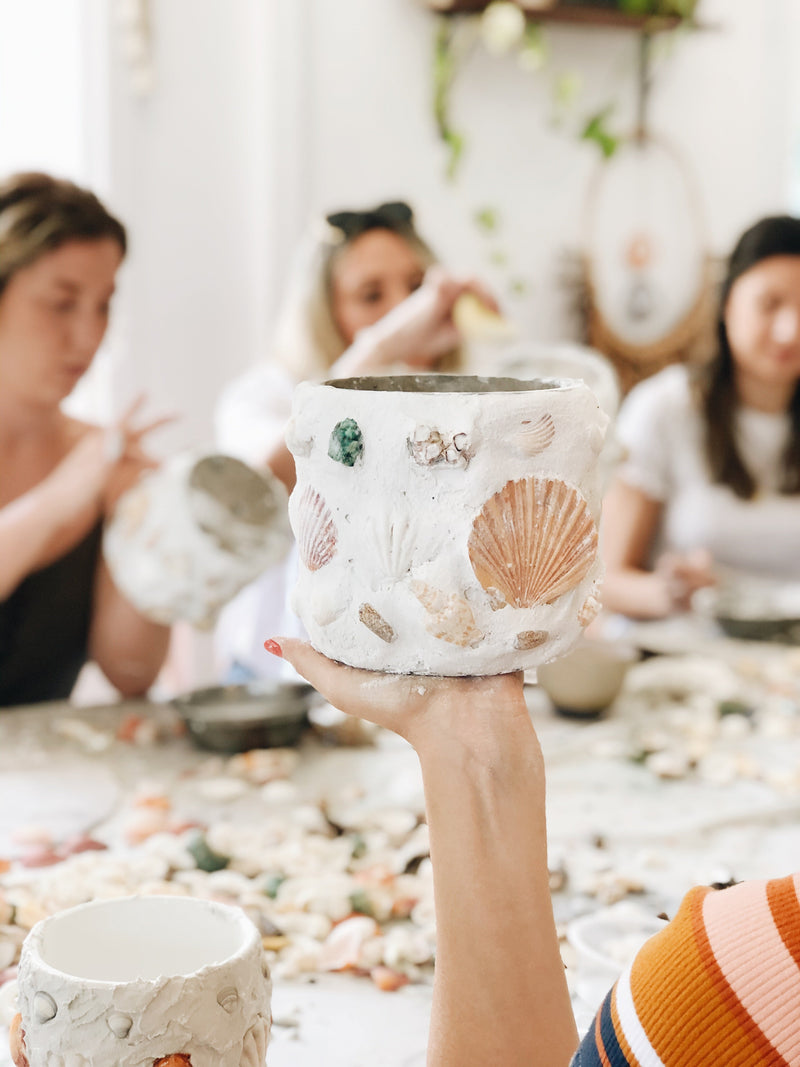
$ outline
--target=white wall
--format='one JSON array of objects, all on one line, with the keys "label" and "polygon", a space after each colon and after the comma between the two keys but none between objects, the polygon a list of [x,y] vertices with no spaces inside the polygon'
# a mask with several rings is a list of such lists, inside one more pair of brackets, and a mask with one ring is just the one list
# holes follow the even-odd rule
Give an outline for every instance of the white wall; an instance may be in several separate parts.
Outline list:
[{"label": "white wall", "polygon": [[[486,203],[498,206],[506,220],[505,243],[516,267],[533,282],[532,292],[515,308],[535,337],[558,338],[564,330],[564,297],[556,282],[558,251],[580,243],[582,198],[598,156],[594,147],[579,143],[572,130],[551,130],[549,87],[554,70],[576,71],[584,83],[575,118],[614,98],[622,105],[613,121],[623,128],[633,121],[636,37],[625,32],[551,27],[546,32],[551,54],[546,70],[535,76],[519,70],[507,57],[496,59],[479,50],[458,77],[453,100],[454,121],[468,133],[471,145],[456,187],[442,182],[443,156],[433,132],[430,103],[432,17],[409,0],[350,0],[346,3],[314,0],[307,66],[313,101],[310,207],[370,203],[388,196],[405,195],[417,205],[424,229],[447,262],[459,269],[490,274],[502,297],[506,275],[486,268],[486,239],[469,223],[474,209]],[[651,126],[669,137],[685,154],[699,177],[712,249],[726,251],[739,231],[760,213],[787,206],[789,123],[798,84],[791,85],[793,41],[786,29],[797,20],[798,0],[701,0],[702,19],[720,25],[719,32],[693,33],[675,47],[671,58],[658,63],[651,107]]]}]

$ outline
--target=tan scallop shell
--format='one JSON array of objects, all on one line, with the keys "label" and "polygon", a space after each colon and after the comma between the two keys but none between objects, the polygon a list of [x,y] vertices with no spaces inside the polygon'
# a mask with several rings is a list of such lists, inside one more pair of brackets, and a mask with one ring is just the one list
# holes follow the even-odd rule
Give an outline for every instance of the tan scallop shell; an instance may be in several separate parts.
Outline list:
[{"label": "tan scallop shell", "polygon": [[544,477],[531,477],[509,482],[486,502],[474,522],[468,543],[469,557],[478,581],[492,596],[495,589],[514,607],[524,608],[543,603],[550,603],[576,586],[588,573],[596,557],[598,545],[598,532],[585,500],[577,490],[561,480]]},{"label": "tan scallop shell", "polygon": [[268,1043],[269,1022],[260,1015],[244,1037],[240,1067],[264,1067]]},{"label": "tan scallop shell", "polygon": [[411,584],[412,591],[425,609],[427,614],[425,625],[427,632],[437,638],[462,647],[475,647],[483,641],[485,635],[477,628],[472,610],[467,601],[455,594],[448,594],[416,579]]},{"label": "tan scallop shell", "polygon": [[331,561],[336,552],[337,540],[337,532],[331,513],[322,497],[309,485],[304,491],[297,509],[297,538],[300,557],[304,565],[311,571],[317,571]]},{"label": "tan scallop shell", "polygon": [[368,629],[385,642],[390,643],[396,639],[396,635],[394,629],[372,605],[365,603],[359,607],[359,619]]},{"label": "tan scallop shell", "polygon": [[520,428],[515,434],[514,439],[519,451],[528,456],[535,456],[546,450],[552,442],[555,436],[555,425],[550,413],[545,413],[535,420],[524,420]]}]

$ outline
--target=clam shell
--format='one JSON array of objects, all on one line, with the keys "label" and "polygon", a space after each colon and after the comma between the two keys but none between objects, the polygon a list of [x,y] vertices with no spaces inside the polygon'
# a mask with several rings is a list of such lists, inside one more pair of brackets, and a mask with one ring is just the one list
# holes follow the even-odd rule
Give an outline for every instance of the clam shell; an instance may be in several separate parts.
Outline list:
[{"label": "clam shell", "polygon": [[476,625],[473,612],[467,601],[455,594],[448,594],[417,579],[411,583],[411,590],[426,610],[425,629],[436,638],[461,647],[475,647],[483,641],[485,635]]},{"label": "clam shell", "polygon": [[118,1038],[123,1039],[127,1037],[132,1027],[133,1021],[130,1015],[119,1012],[114,1012],[108,1016],[107,1024],[112,1033]]},{"label": "clam shell", "polygon": [[554,440],[555,434],[555,425],[552,417],[548,412],[533,420],[524,420],[514,436],[514,441],[519,451],[526,456],[535,456],[546,450]]},{"label": "clam shell", "polygon": [[337,530],[331,514],[324,500],[316,490],[309,485],[303,493],[297,508],[297,536],[300,558],[309,571],[317,571],[330,562],[336,552],[337,540]]},{"label": "clam shell", "polygon": [[387,622],[373,606],[367,603],[363,603],[359,609],[359,619],[368,629],[381,639],[387,643],[393,642],[396,638],[395,632],[391,625]]},{"label": "clam shell", "polygon": [[260,1015],[257,1020],[248,1031],[243,1041],[242,1054],[239,1067],[264,1067],[268,1043],[269,1022]]},{"label": "clam shell", "polygon": [[218,1003],[228,1014],[232,1014],[236,1009],[239,1003],[239,995],[237,990],[232,987],[228,987],[220,991],[217,998]]},{"label": "clam shell", "polygon": [[58,1010],[55,1000],[48,993],[42,992],[37,992],[33,999],[33,1017],[36,1022],[42,1024],[52,1020],[56,1015]]},{"label": "clam shell", "polygon": [[510,482],[486,502],[474,522],[468,545],[470,561],[479,583],[492,595],[498,591],[510,605],[526,609],[536,604],[550,603],[577,586],[588,573],[597,555],[598,531],[585,499],[575,488],[560,480],[546,477],[532,477]]}]

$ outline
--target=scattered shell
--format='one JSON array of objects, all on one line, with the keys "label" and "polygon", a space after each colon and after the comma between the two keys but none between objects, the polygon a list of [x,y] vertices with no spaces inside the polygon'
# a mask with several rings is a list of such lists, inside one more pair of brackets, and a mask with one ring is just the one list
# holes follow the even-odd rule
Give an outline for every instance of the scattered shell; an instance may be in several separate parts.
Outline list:
[{"label": "scattered shell", "polygon": [[392,643],[396,638],[395,632],[391,625],[382,617],[372,605],[365,603],[359,607],[359,619],[368,629],[381,639],[387,643]]},{"label": "scattered shell", "polygon": [[335,926],[323,944],[319,960],[320,969],[328,971],[338,971],[359,965],[363,945],[372,938],[378,936],[380,929],[374,919],[363,914],[346,919]]},{"label": "scattered shell", "polygon": [[578,613],[578,620],[581,626],[585,628],[596,618],[600,611],[602,606],[599,600],[594,594],[590,594],[579,610]]},{"label": "scattered shell", "polygon": [[455,594],[448,594],[416,579],[411,584],[412,591],[427,612],[425,627],[428,633],[437,638],[462,647],[475,647],[483,641],[485,635],[476,625],[473,612],[467,601]]},{"label": "scattered shell", "polygon": [[369,541],[373,562],[372,571],[376,585],[388,580],[396,582],[401,580],[410,570],[415,548],[418,542],[417,525],[410,516],[395,513],[388,515],[376,515],[370,519],[371,535]]},{"label": "scattered shell", "polygon": [[232,1014],[238,1005],[240,997],[237,990],[231,986],[220,991],[217,998],[218,1003],[228,1014]]},{"label": "scattered shell", "polygon": [[472,454],[469,448],[469,439],[467,433],[459,432],[450,437],[438,430],[425,426],[417,426],[407,442],[409,452],[416,463],[421,466],[443,465],[465,469],[468,465]]},{"label": "scattered shell", "polygon": [[129,1015],[118,1012],[114,1012],[107,1018],[107,1024],[112,1033],[118,1038],[123,1039],[127,1037],[132,1027],[133,1020]]},{"label": "scattered shell", "polygon": [[300,557],[304,565],[311,571],[317,571],[330,562],[336,552],[337,540],[337,532],[331,513],[322,497],[309,485],[302,494],[297,511],[297,520],[298,526],[297,535]]},{"label": "scattered shell", "polygon": [[268,1041],[269,1025],[267,1020],[260,1016],[244,1037],[240,1067],[263,1067],[266,1057]]},{"label": "scattered shell", "polygon": [[33,999],[33,1017],[36,1022],[42,1024],[51,1020],[57,1015],[57,1006],[55,1001],[49,994],[42,992],[37,992]]},{"label": "scattered shell", "polygon": [[523,421],[520,428],[515,434],[513,440],[518,449],[522,454],[532,457],[539,454],[547,449],[555,438],[555,426],[552,417],[548,412],[534,420],[528,419]]},{"label": "scattered shell", "polygon": [[370,976],[373,982],[381,991],[388,992],[393,992],[409,983],[409,978],[405,975],[386,966],[381,965],[371,969]]},{"label": "scattered shell", "polygon": [[589,571],[597,554],[598,532],[585,500],[576,489],[557,479],[533,477],[509,482],[486,502],[474,522],[468,545],[470,560],[478,581],[485,589],[499,592],[507,602],[519,608],[526,608],[541,603],[550,603],[579,584]]},{"label": "scattered shell", "polygon": [[357,423],[351,418],[346,418],[336,424],[330,435],[328,454],[330,458],[348,467],[353,467],[364,451],[363,435]]},{"label": "scattered shell", "polygon": [[542,630],[532,630],[520,632],[516,636],[514,646],[516,650],[529,650],[537,648],[546,642],[549,638],[549,632]]}]

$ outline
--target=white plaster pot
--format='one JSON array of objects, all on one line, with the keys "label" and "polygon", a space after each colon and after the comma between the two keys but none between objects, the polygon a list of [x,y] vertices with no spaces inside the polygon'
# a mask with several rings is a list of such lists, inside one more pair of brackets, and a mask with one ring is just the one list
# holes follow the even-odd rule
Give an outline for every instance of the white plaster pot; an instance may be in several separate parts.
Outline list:
[{"label": "white plaster pot", "polygon": [[212,626],[220,609],[251,581],[289,552],[291,541],[285,489],[276,477],[259,473],[232,456],[183,453],[169,460],[157,470],[145,476],[121,498],[104,535],[104,554],[115,582],[124,595],[147,617],[167,625],[183,619],[203,629]]},{"label": "white plaster pot", "polygon": [[271,987],[259,933],[241,909],[193,898],[144,896],[94,902],[61,912],[35,925],[23,945],[18,978],[19,1015],[11,1027],[12,1056],[17,1067],[251,1067],[264,1067],[269,1032]]},{"label": "white plaster pot", "polygon": [[497,674],[536,666],[568,651],[598,610],[597,593],[601,569],[597,551],[600,492],[597,461],[608,420],[590,390],[580,382],[436,375],[350,379],[297,387],[287,439],[297,465],[297,485],[290,499],[290,516],[302,562],[293,601],[315,647],[329,657],[359,667],[396,673],[458,675]]}]

